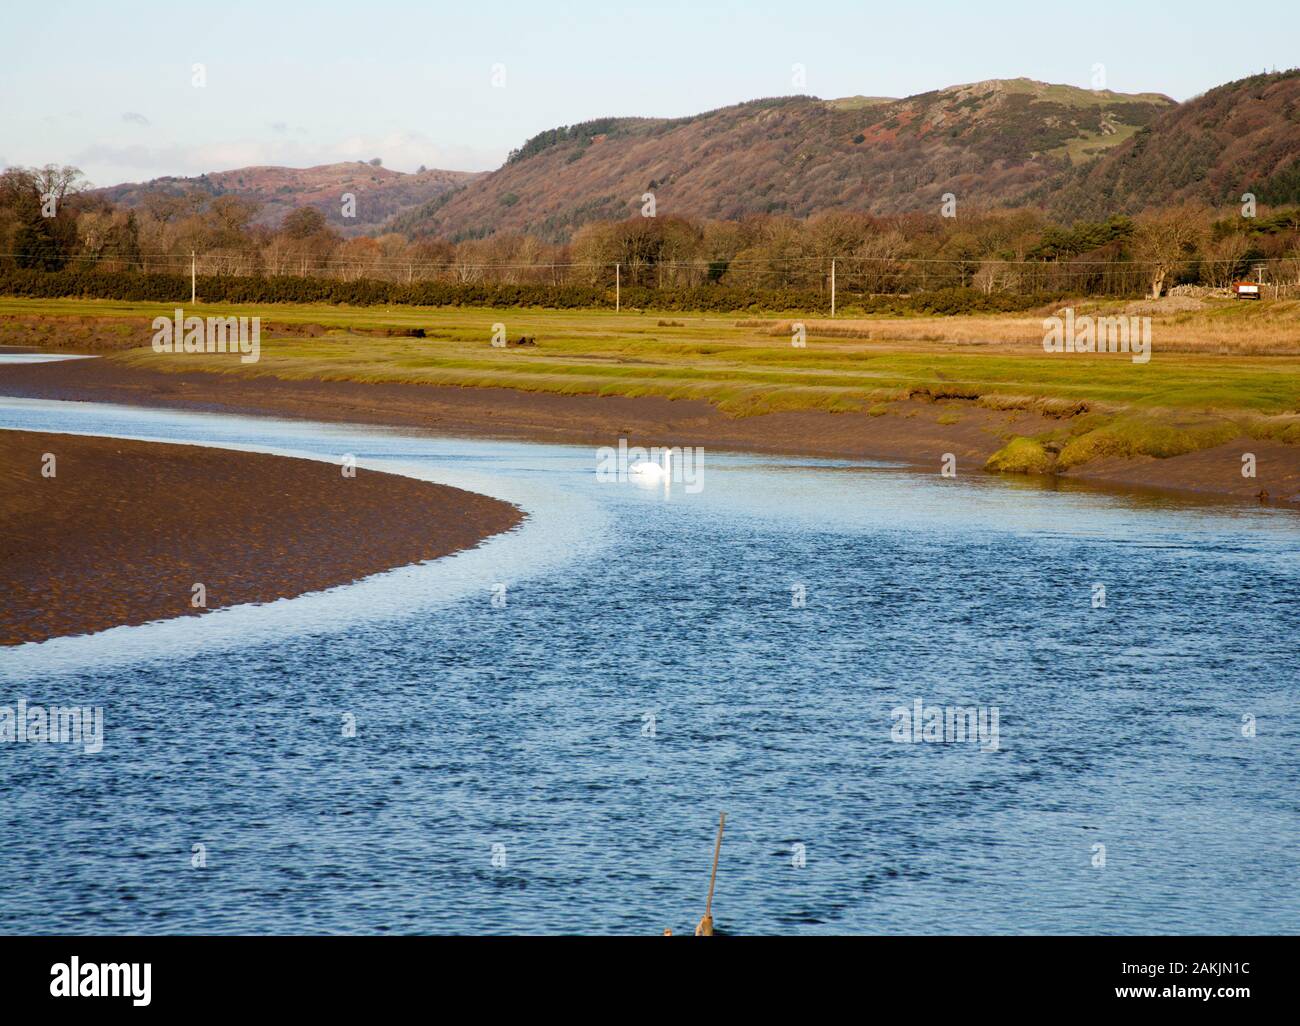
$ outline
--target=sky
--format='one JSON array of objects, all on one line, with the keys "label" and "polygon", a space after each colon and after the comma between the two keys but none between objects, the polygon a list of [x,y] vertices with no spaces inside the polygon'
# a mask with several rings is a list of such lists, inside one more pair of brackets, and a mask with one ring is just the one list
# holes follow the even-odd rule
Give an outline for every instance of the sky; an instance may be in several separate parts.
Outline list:
[{"label": "sky", "polygon": [[[402,3],[268,0],[75,3],[7,4],[0,42],[0,165],[75,164],[97,186],[261,164],[299,166],[378,157],[392,169],[489,170],[537,131],[605,116],[679,117],[759,97],[789,94],[903,96],[976,80],[1019,77],[1091,87],[1100,64],[1106,88],[1124,92],[1160,92],[1182,101],[1233,78],[1300,64],[1300,20],[1273,8],[1242,16],[1246,9],[1208,1],[1055,3],[1042,0],[867,2],[668,0],[637,4],[583,0]],[[202,65],[204,84],[195,86],[195,64]]]}]

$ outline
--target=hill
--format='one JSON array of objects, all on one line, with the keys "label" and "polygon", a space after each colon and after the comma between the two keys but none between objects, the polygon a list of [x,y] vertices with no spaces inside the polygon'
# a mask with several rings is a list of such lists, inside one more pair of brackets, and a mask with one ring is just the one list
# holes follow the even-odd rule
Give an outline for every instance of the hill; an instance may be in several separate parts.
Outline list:
[{"label": "hill", "polygon": [[[333,227],[347,235],[372,233],[391,218],[420,207],[478,177],[476,173],[428,169],[411,175],[362,162],[344,162],[301,169],[271,166],[257,166],[190,177],[165,177],[141,184],[124,184],[91,191],[90,195],[100,195],[114,203],[128,207],[138,207],[170,197],[193,196],[203,198],[234,194],[260,205],[255,223],[276,227],[290,210],[307,205],[319,209]],[[351,192],[356,198],[356,218],[342,217],[342,194]]]},{"label": "hill", "polygon": [[[184,196],[238,195],[260,205],[257,223],[274,226],[295,206],[314,206],[346,236],[395,231],[411,236],[436,235],[455,240],[521,232],[564,243],[585,223],[626,218],[640,211],[645,193],[654,193],[657,214],[726,219],[768,213],[805,217],[827,210],[854,209],[882,215],[938,210],[944,193],[953,193],[961,204],[988,206],[1042,205],[1058,220],[1097,219],[1187,202],[1219,206],[1252,191],[1262,204],[1300,204],[1300,69],[1230,82],[1181,105],[1158,93],[1126,94],[1018,79],[983,81],[902,98],[855,96],[826,100],[804,95],[755,100],[683,118],[608,118],[547,130],[524,142],[498,170],[486,174],[438,170],[404,174],[358,161],[303,169],[258,167],[95,190],[128,208]],[[341,196],[348,191],[357,196],[356,219],[341,217]]]},{"label": "hill", "polygon": [[549,130],[529,139],[502,167],[393,220],[392,227],[403,232],[472,239],[498,232],[525,232],[561,242],[587,221],[626,218],[640,209],[644,192],[654,192],[658,215],[730,218],[759,213],[781,213],[801,217],[826,209],[851,208],[882,214],[938,209],[943,193],[953,192],[960,202],[1002,204],[1014,201],[1074,166],[1119,145],[1176,105],[1160,94],[1127,95],[1014,78],[957,86],[905,98],[855,97],[827,101],[806,95],[757,100],[678,119],[610,118]]},{"label": "hill", "polygon": [[1300,69],[1277,73],[1263,74],[1222,85],[1163,114],[1091,165],[1076,169],[1035,196],[1061,218],[1102,218],[1118,213],[1135,213],[1147,207],[1189,202],[1214,205],[1240,202],[1241,194],[1252,191],[1262,204],[1300,203]]}]

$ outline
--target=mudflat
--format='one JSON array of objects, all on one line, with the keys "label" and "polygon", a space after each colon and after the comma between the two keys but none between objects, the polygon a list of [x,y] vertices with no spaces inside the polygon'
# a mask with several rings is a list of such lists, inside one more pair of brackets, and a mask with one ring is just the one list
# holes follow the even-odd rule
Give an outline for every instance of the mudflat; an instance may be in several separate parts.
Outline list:
[{"label": "mudflat", "polygon": [[[317,461],[189,446],[3,429],[0,444],[0,644],[14,644],[199,613],[212,608],[289,597],[346,583],[381,571],[450,554],[520,524],[524,514],[508,503],[454,488],[360,468],[345,478],[339,466]],[[202,584],[205,606],[195,606],[195,584]]]}]

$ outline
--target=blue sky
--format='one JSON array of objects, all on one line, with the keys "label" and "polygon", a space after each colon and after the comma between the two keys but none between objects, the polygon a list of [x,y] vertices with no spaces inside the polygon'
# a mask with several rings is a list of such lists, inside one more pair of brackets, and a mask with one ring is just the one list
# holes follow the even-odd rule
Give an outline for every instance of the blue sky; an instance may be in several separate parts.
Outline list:
[{"label": "blue sky", "polygon": [[[900,96],[985,78],[1021,76],[1089,87],[1094,64],[1105,65],[1106,87],[1125,92],[1156,91],[1184,100],[1228,79],[1300,62],[1300,20],[1276,8],[1253,9],[1216,2],[925,2],[662,2],[442,3],[128,2],[9,5],[0,44],[0,164],[73,163],[97,185],[265,163],[301,165],[377,157],[399,171],[424,165],[474,171],[498,166],[509,150],[542,129],[608,115],[680,116],[761,96],[806,92],[827,98],[857,94]],[[206,87],[190,85],[195,62],[206,65]],[[493,65],[505,65],[505,88],[493,87]],[[791,83],[795,63],[806,68],[806,88]]]}]

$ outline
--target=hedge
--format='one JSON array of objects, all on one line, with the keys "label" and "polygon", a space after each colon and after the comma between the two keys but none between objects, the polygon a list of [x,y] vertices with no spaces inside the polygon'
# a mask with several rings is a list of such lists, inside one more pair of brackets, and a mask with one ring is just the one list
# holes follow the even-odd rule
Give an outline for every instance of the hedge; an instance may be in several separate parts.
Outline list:
[{"label": "hedge", "polygon": [[[352,281],[307,277],[199,276],[196,291],[204,302],[248,303],[328,303],[360,306],[391,305],[554,308],[559,309],[613,309],[615,301],[614,291],[596,286],[443,282],[435,281],[395,282],[367,279]],[[131,301],[182,303],[190,296],[190,278],[184,275],[125,272],[7,270],[0,271],[0,294],[33,298],[85,297]],[[790,311],[826,314],[829,300],[817,290],[792,288],[753,290],[714,284],[701,286],[657,289],[632,285],[621,290],[623,308],[668,311],[735,312]],[[841,296],[841,311],[903,315],[1020,311],[1049,302],[1055,297],[981,292],[970,288],[949,288],[905,296]]]}]

